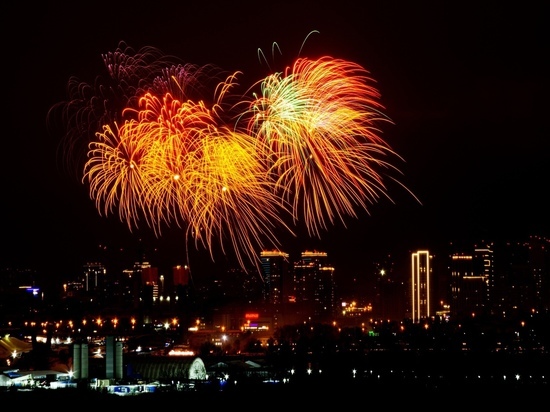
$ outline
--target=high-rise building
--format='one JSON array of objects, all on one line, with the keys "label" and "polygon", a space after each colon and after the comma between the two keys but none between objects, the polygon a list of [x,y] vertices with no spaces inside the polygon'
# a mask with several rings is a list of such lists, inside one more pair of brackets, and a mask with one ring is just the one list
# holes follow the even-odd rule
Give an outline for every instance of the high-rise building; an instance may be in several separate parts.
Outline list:
[{"label": "high-rise building", "polygon": [[419,250],[411,254],[411,315],[413,323],[415,322],[419,322],[423,319],[429,318],[432,314],[431,299],[431,283],[432,267],[431,263],[432,257],[428,250]]},{"label": "high-rise building", "polygon": [[158,298],[159,279],[158,270],[156,267],[152,267],[150,263],[145,261],[136,261],[133,266],[132,275],[133,282],[135,303],[136,307],[141,306],[150,309]]},{"label": "high-rise building", "polygon": [[190,279],[190,270],[188,266],[186,265],[178,265],[172,268],[173,280],[173,285],[176,286],[188,286]]},{"label": "high-rise building", "polygon": [[89,262],[84,265],[84,288],[86,292],[98,292],[103,285],[106,272],[105,267],[101,263],[95,262]]},{"label": "high-rise building", "polygon": [[333,318],[335,309],[335,296],[334,267],[328,263],[328,257],[326,252],[310,251],[306,251],[301,253],[301,259],[294,263],[293,270],[296,302],[299,316],[303,318],[311,318],[317,321],[329,321]]},{"label": "high-rise building", "polygon": [[486,304],[487,296],[487,282],[482,268],[483,261],[479,259],[479,255],[465,252],[456,252],[450,255],[451,287],[451,313],[454,318],[468,317],[482,312]]},{"label": "high-rise building", "polygon": [[485,286],[485,296],[482,300],[481,310],[484,311],[488,310],[489,304],[491,300],[491,292],[493,291],[494,277],[494,248],[492,242],[483,242],[475,246],[474,251],[474,269],[476,270],[476,274],[483,278]]},{"label": "high-rise building", "polygon": [[535,291],[534,301],[532,306],[535,310],[542,311],[546,311],[550,309],[550,273],[549,269],[550,261],[550,239],[535,235],[529,237],[528,246],[528,264],[529,276],[534,279]]},{"label": "high-rise building", "polygon": [[[260,256],[261,260],[262,273],[264,284],[264,295],[267,302],[274,305],[280,305],[284,299],[283,290],[285,286],[290,280],[288,277],[289,257],[288,253],[276,250],[268,251],[266,250],[261,252]],[[286,292],[290,291],[287,287]]]},{"label": "high-rise building", "polygon": [[141,267],[141,274],[142,284],[145,285],[155,285],[159,283],[159,279],[158,268],[152,266],[145,262]]},{"label": "high-rise building", "polygon": [[260,255],[264,286],[264,299],[268,308],[272,311],[274,322],[273,322],[275,328],[282,319],[288,305],[289,296],[292,294],[292,288],[291,279],[289,271],[289,254],[278,250],[263,250]]},{"label": "high-rise building", "polygon": [[549,299],[550,295],[549,280],[549,260],[550,240],[536,236],[532,236],[526,241],[510,241],[499,245],[496,252],[498,258],[496,262],[493,307],[493,311],[505,317],[514,316],[521,316],[525,313],[548,310],[550,306]]}]

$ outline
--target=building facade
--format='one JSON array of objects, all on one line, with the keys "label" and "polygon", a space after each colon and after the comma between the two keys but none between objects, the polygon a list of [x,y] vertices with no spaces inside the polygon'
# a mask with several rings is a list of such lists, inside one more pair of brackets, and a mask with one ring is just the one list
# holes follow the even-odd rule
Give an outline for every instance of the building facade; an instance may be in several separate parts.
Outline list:
[{"label": "building facade", "polygon": [[414,324],[428,318],[432,315],[431,288],[432,265],[431,264],[432,257],[428,250],[419,250],[411,254],[411,317]]},{"label": "building facade", "polygon": [[301,259],[294,263],[293,269],[294,275],[294,286],[296,301],[297,315],[303,319],[311,319],[322,322],[331,320],[335,313],[335,294],[334,267],[329,264],[327,253],[318,251],[305,251],[301,253]]}]

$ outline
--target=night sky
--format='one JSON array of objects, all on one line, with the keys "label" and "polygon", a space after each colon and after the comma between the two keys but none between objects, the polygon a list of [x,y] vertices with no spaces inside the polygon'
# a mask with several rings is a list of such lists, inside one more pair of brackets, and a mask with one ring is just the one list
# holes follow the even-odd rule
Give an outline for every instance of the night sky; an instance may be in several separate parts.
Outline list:
[{"label": "night sky", "polygon": [[[160,1],[148,3],[116,1],[75,2],[69,6],[47,1],[36,6],[9,3],[2,13],[4,97],[2,176],[2,242],[0,265],[36,268],[55,277],[75,273],[84,262],[118,254],[130,260],[141,249],[160,267],[187,262],[183,230],[173,227],[157,240],[146,225],[132,233],[116,216],[100,217],[86,187],[62,169],[57,151],[61,136],[51,134],[46,125],[47,111],[66,96],[66,84],[72,75],[92,84],[97,74],[104,74],[101,54],[114,51],[121,40],[136,50],[148,45],[196,65],[212,64],[231,72],[241,70],[243,82],[254,82],[293,63],[297,56],[314,58],[326,55],[359,63],[370,72],[380,93],[385,113],[394,123],[382,125],[381,136],[404,160],[395,164],[403,172],[400,180],[420,201],[399,186],[390,184],[387,192],[394,202],[384,198],[342,225],[337,223],[318,239],[303,234],[295,238],[280,237],[284,247],[295,259],[301,251],[312,248],[327,251],[342,280],[364,276],[361,260],[389,253],[408,260],[409,251],[424,248],[436,249],[452,240],[525,239],[531,234],[550,236],[548,180],[550,176],[548,27],[542,2],[400,2],[354,1],[323,2],[286,0],[275,2],[204,2]],[[207,250],[190,245],[190,261],[196,277],[214,270]],[[269,56],[271,69],[257,57],[259,48]],[[230,258],[215,250],[216,265]],[[272,44],[278,43],[281,53],[271,58]]]}]

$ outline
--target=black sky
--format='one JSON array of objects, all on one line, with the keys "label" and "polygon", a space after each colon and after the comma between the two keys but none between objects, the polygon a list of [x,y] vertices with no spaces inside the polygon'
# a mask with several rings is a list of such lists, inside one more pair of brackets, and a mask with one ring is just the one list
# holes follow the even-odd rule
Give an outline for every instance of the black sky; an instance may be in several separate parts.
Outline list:
[{"label": "black sky", "polygon": [[[34,6],[23,4],[5,6],[2,15],[4,83],[5,96],[2,168],[3,194],[1,266],[27,266],[64,276],[100,255],[99,250],[106,246],[110,254],[134,253],[140,243],[152,255],[170,264],[185,263],[183,232],[174,229],[158,240],[146,229],[131,233],[116,217],[100,218],[84,186],[63,173],[56,152],[60,136],[51,135],[45,126],[48,108],[66,98],[67,79],[74,75],[91,84],[103,70],[101,54],[115,50],[121,40],[136,49],[149,45],[195,65],[213,64],[229,71],[240,70],[251,83],[264,77],[269,69],[258,58],[258,48],[269,53],[275,41],[283,53],[274,59],[273,69],[280,71],[300,54],[305,58],[325,55],[361,63],[376,81],[386,113],[395,124],[384,126],[382,136],[403,159],[401,181],[420,199],[421,205],[399,187],[389,187],[395,204],[383,198],[357,219],[348,219],[346,228],[338,224],[319,239],[303,237],[288,240],[288,251],[294,256],[304,249],[325,249],[343,276],[362,276],[361,259],[384,251],[407,257],[409,249],[434,248],[454,239],[523,239],[532,234],[550,236],[548,180],[550,176],[548,27],[543,2],[391,2],[342,0],[337,2],[296,1],[262,2],[207,2],[159,1],[148,4],[137,2],[75,2],[69,6],[50,1]],[[209,261],[208,253],[200,249],[196,261]],[[313,30],[320,32],[308,38],[301,52],[302,43]],[[216,255],[218,263],[226,258]]]}]

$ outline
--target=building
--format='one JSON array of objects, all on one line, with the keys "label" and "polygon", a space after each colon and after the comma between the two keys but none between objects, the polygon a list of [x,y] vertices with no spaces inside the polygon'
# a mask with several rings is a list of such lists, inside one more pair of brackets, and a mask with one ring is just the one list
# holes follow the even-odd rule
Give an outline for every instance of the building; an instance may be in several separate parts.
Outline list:
[{"label": "building", "polygon": [[293,294],[292,285],[292,280],[289,271],[289,254],[281,251],[275,250],[268,251],[266,250],[260,253],[262,273],[264,285],[264,299],[267,307],[273,315],[273,326],[276,327],[283,321],[284,315],[288,306],[289,296]]},{"label": "building", "polygon": [[102,287],[105,280],[106,268],[101,263],[95,262],[89,262],[84,265],[83,278],[84,287],[86,292],[99,292]]},{"label": "building", "polygon": [[474,249],[474,255],[475,263],[474,267],[477,275],[481,276],[483,278],[485,298],[481,299],[481,305],[477,308],[481,312],[487,312],[489,309],[489,304],[491,301],[491,293],[493,289],[494,277],[494,247],[492,242],[485,242],[482,244],[476,245]]},{"label": "building", "polygon": [[431,262],[432,258],[428,250],[420,250],[411,254],[411,316],[413,323],[429,318],[432,314],[431,289],[432,277],[432,266]]},{"label": "building", "polygon": [[487,280],[479,263],[484,263],[479,259],[479,255],[463,252],[457,252],[450,255],[451,287],[451,313],[454,318],[460,318],[474,316],[482,312],[485,308],[488,294],[488,285]]},{"label": "building", "polygon": [[284,298],[283,294],[283,289],[290,280],[288,276],[289,257],[288,253],[276,250],[270,251],[262,251],[260,255],[264,287],[265,300],[275,306],[280,306]]},{"label": "building", "polygon": [[301,253],[301,259],[294,263],[293,271],[294,273],[294,286],[297,314],[302,319],[310,319],[320,322],[330,322],[333,318],[335,314],[335,296],[334,267],[328,263],[328,256],[326,252],[314,251],[305,251]]},{"label": "building", "polygon": [[504,317],[513,316],[522,316],[526,313],[531,313],[539,311],[547,311],[550,307],[550,288],[549,261],[550,240],[543,237],[531,236],[527,241],[510,241],[499,245],[496,251],[498,259],[495,260],[495,277],[492,299],[492,308],[494,313]]}]

